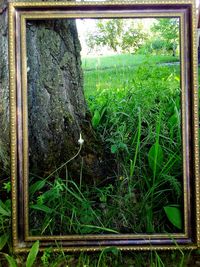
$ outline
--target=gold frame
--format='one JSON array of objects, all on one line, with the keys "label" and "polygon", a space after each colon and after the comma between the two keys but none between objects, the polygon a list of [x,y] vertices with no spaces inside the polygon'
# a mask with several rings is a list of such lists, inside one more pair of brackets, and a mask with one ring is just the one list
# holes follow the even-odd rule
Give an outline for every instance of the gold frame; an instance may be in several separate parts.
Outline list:
[{"label": "gold frame", "polygon": [[[200,197],[198,128],[197,55],[196,28],[197,30],[195,0],[135,0],[128,2],[40,2],[18,2],[9,4],[9,47],[10,79],[10,110],[11,140],[11,169],[12,191],[12,221],[13,247],[16,252],[23,252],[28,250],[32,243],[36,240],[41,240],[41,250],[44,250],[46,246],[54,246],[55,251],[59,250],[59,247],[55,247],[58,243],[64,251],[95,251],[108,246],[116,246],[122,250],[153,250],[158,249],[162,250],[177,249],[194,249],[200,246]],[[38,236],[29,236],[28,209],[28,135],[27,87],[26,44],[26,20],[65,18],[104,18],[107,17],[136,18],[141,17],[178,17],[180,21],[181,57],[181,78],[182,122],[183,165],[184,229],[184,233],[160,234],[154,234],[150,235],[144,234],[94,235]],[[196,209],[192,216],[195,216],[195,229],[191,232],[191,215],[189,211],[191,208]],[[192,178],[194,180],[195,198],[190,204]],[[192,144],[190,144],[189,138],[189,122],[193,123],[190,130],[192,131]],[[93,6],[95,11],[90,12],[87,8]],[[189,33],[189,26],[192,30],[189,40],[187,36]],[[188,153],[192,160],[192,167],[188,160]],[[188,95],[191,99],[191,109],[188,101]],[[21,227],[19,220],[20,216],[22,216]],[[170,10],[170,14],[166,12],[166,7]],[[19,184],[21,184],[21,192],[19,189]],[[21,202],[24,207],[19,207]],[[189,14],[193,20],[189,20]],[[189,49],[189,56],[186,50]],[[190,84],[187,78],[190,77]],[[140,8],[135,11],[135,7]]]}]

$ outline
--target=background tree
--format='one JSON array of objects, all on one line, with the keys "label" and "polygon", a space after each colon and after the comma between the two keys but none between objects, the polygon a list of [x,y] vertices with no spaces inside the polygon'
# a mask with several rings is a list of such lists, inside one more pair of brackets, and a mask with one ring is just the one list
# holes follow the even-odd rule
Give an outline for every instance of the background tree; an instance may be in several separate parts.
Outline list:
[{"label": "background tree", "polygon": [[[164,18],[160,19],[161,18],[157,19],[156,20],[151,29],[154,34],[157,35],[157,40],[159,39],[162,44],[163,48],[164,48],[168,51],[172,51],[172,55],[175,56],[176,56],[176,50],[179,44],[179,23],[178,19],[174,18],[168,19],[170,18]],[[159,42],[155,43],[158,44],[158,43]]]},{"label": "background tree", "polygon": [[96,25],[95,32],[89,32],[88,35],[87,41],[87,45],[92,49],[96,46],[106,46],[113,50],[113,51],[117,52],[121,45],[121,41],[123,32],[123,20],[117,19],[109,19],[107,20],[97,20]]},{"label": "background tree", "polygon": [[144,43],[147,38],[147,34],[144,29],[142,23],[136,20],[124,19],[107,19],[103,20],[98,20],[96,23],[96,27],[94,32],[88,33],[87,44],[92,50],[96,47],[105,47],[119,53],[132,53],[138,50]]}]

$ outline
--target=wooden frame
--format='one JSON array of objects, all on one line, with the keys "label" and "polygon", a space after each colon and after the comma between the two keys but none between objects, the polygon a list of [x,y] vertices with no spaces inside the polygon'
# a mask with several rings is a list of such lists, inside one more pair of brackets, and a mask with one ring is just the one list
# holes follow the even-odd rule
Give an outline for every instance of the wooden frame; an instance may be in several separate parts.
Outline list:
[{"label": "wooden frame", "polygon": [[[130,2],[90,2],[75,3],[71,2],[29,2],[25,3],[21,2],[9,4],[9,44],[10,66],[10,110],[11,140],[11,166],[12,188],[12,223],[13,245],[15,252],[23,252],[28,250],[35,240],[40,240],[42,250],[49,246],[53,246],[55,251],[60,249],[61,246],[64,251],[94,251],[99,250],[108,246],[115,246],[122,250],[146,250],[159,249],[163,250],[176,249],[194,249],[200,246],[200,196],[198,134],[198,105],[197,82],[197,53],[196,30],[196,12],[195,1],[191,0],[134,0]],[[39,20],[61,18],[116,18],[161,17],[174,17],[179,18],[180,22],[181,56],[182,122],[183,167],[184,229],[184,233],[160,234],[132,234],[86,235],[46,236],[30,236],[28,224],[28,135],[27,112],[27,84],[26,41],[26,21],[30,19],[33,20]]]}]

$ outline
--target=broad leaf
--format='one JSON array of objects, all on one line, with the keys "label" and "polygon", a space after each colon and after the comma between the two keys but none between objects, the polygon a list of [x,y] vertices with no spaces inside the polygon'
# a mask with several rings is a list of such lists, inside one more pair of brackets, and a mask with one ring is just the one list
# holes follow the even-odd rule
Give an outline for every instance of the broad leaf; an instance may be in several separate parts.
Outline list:
[{"label": "broad leaf", "polygon": [[31,184],[29,191],[31,195],[34,195],[34,193],[40,190],[44,187],[45,183],[45,181],[43,180],[42,180],[35,182],[32,186]]},{"label": "broad leaf", "polygon": [[9,265],[9,267],[18,267],[17,264],[16,260],[12,257],[7,254],[4,254],[7,261],[8,261]]},{"label": "broad leaf", "polygon": [[154,174],[155,174],[161,169],[163,162],[163,151],[160,145],[161,144],[155,143],[150,149],[148,155],[148,162],[150,167]]},{"label": "broad leaf", "polygon": [[44,205],[41,205],[37,204],[35,205],[31,205],[30,208],[42,211],[47,213],[51,213],[52,212],[52,208],[51,210],[48,206]]},{"label": "broad leaf", "polygon": [[31,267],[36,259],[39,249],[39,241],[36,241],[33,245],[28,255],[26,263],[26,267]]},{"label": "broad leaf", "polygon": [[174,113],[169,119],[168,124],[170,128],[170,129],[178,126],[179,124],[179,119],[177,115],[177,113]]},{"label": "broad leaf", "polygon": [[0,250],[4,249],[3,248],[6,244],[8,240],[8,236],[9,238],[8,234],[2,234],[4,235],[0,236]]},{"label": "broad leaf", "polygon": [[7,208],[1,200],[0,202],[0,213],[1,215],[10,217],[11,215],[11,211],[10,210],[6,210]]},{"label": "broad leaf", "polygon": [[96,109],[92,119],[92,125],[94,128],[98,128],[97,127],[99,124],[101,119],[100,112],[97,110]]},{"label": "broad leaf", "polygon": [[165,206],[164,208],[165,214],[166,212],[167,217],[172,224],[177,228],[181,230],[182,228],[182,216],[181,211],[178,207],[172,206]]}]

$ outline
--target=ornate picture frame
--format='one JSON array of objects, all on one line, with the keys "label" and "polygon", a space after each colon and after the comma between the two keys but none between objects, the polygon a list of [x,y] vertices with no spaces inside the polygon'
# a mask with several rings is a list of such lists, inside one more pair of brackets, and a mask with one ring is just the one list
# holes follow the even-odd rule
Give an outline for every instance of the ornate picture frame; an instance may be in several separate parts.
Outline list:
[{"label": "ornate picture frame", "polygon": [[[109,246],[114,246],[122,250],[157,250],[182,249],[197,249],[200,245],[200,195],[198,131],[199,124],[198,120],[197,49],[197,43],[196,39],[197,29],[195,0],[134,0],[127,2],[19,2],[9,4],[9,29],[10,85],[10,108],[11,142],[11,171],[12,193],[12,225],[13,245],[15,252],[23,252],[28,250],[36,240],[40,240],[40,249],[43,250],[51,245],[56,252],[61,248],[64,251],[96,251]],[[140,234],[131,233],[127,234],[85,235],[29,236],[28,179],[29,174],[28,165],[28,121],[27,98],[27,70],[26,47],[26,24],[28,20],[62,19],[67,18],[144,18],[175,17],[180,19],[181,81],[182,120],[183,166],[184,233],[148,234],[144,233]]]}]

